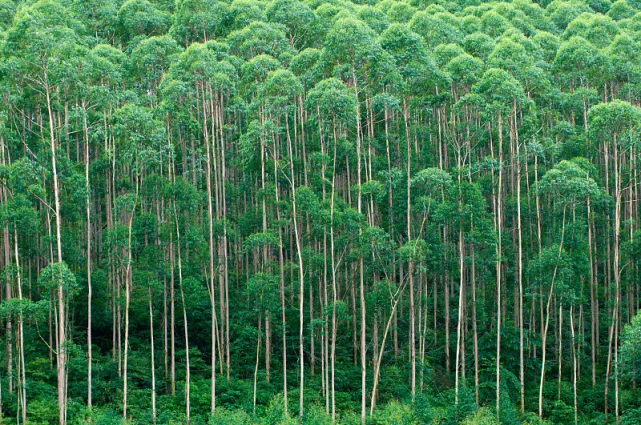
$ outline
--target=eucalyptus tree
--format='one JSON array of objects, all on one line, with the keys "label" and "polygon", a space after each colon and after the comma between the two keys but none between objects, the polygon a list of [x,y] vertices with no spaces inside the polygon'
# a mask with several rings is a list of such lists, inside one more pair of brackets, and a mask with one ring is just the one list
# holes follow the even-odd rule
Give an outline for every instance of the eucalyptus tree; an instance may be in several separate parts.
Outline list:
[{"label": "eucalyptus tree", "polygon": [[[246,291],[249,298],[255,301],[256,305],[255,309],[258,316],[256,354],[256,359],[254,371],[253,394],[253,405],[254,415],[256,412],[258,377],[258,373],[260,356],[261,340],[263,335],[262,326],[262,315],[264,312],[276,310],[278,305],[277,292],[278,294],[278,276],[267,272],[261,271],[256,273],[248,280]],[[261,246],[270,244],[276,242],[274,236],[264,233],[251,235],[246,241],[245,248],[250,250],[258,248],[260,250]]]},{"label": "eucalyptus tree", "polygon": [[619,354],[622,372],[622,376],[633,380],[638,379],[641,371],[641,362],[639,346],[639,342],[641,339],[639,334],[640,330],[640,317],[638,313],[631,322],[627,325],[624,328],[621,335],[621,345],[619,349]]},{"label": "eucalyptus tree", "polygon": [[561,35],[561,39],[569,39],[575,36],[581,36],[598,48],[603,48],[609,45],[614,38],[620,31],[615,22],[609,17],[601,14],[583,13],[569,23]]},{"label": "eucalyptus tree", "polygon": [[639,45],[627,33],[621,33],[616,36],[612,42],[607,48],[607,54],[612,71],[614,89],[620,90],[619,95],[629,102],[634,102],[636,98],[633,88],[636,85],[640,75],[640,70],[637,64],[632,58],[637,57],[639,53]]},{"label": "eucalyptus tree", "polygon": [[477,31],[466,36],[461,43],[466,52],[477,58],[484,60],[492,53],[496,44],[493,38],[483,32]]},{"label": "eucalyptus tree", "polygon": [[95,43],[108,43],[113,41],[115,30],[116,19],[119,5],[118,2],[111,0],[107,1],[97,0],[84,0],[70,4],[70,9],[85,23],[82,33],[95,38]]},{"label": "eucalyptus tree", "polygon": [[414,14],[409,24],[413,31],[424,37],[426,43],[432,48],[440,44],[455,43],[460,43],[463,36],[458,20],[452,15],[444,11],[437,11],[437,13],[433,10],[423,10]]},{"label": "eucalyptus tree", "polygon": [[541,323],[542,329],[542,357],[539,390],[539,416],[543,416],[543,387],[545,376],[547,334],[549,325],[551,301],[557,290],[562,295],[564,290],[560,289],[572,279],[574,272],[571,267],[566,249],[564,245],[566,232],[568,210],[574,217],[576,208],[589,199],[597,198],[601,193],[596,183],[585,169],[575,162],[561,161],[558,165],[547,172],[537,185],[535,190],[554,199],[555,215],[560,216],[561,222],[556,231],[560,235],[558,242],[542,251],[537,259],[531,263],[530,268],[538,267],[538,278],[544,285],[549,280],[550,287],[547,298],[545,312],[545,324]]},{"label": "eucalyptus tree", "polygon": [[[2,145],[3,155],[2,191],[3,205],[0,211],[0,220],[4,229],[5,257],[10,254],[9,247],[11,236],[13,240],[13,247],[14,258],[5,263],[3,275],[7,279],[5,297],[2,310],[3,318],[13,318],[17,326],[16,338],[17,360],[17,384],[19,412],[16,416],[16,420],[23,423],[27,421],[27,386],[25,363],[25,320],[30,321],[31,304],[24,288],[24,267],[21,263],[20,244],[20,237],[24,248],[25,242],[30,240],[39,231],[40,223],[39,218],[32,201],[34,197],[20,193],[24,188],[25,183],[34,183],[39,179],[33,173],[36,169],[20,160],[11,164],[6,164],[5,147]],[[12,296],[12,287],[16,292],[18,297]],[[9,336],[7,343],[12,344],[12,338]],[[12,320],[8,320],[6,324],[11,324]],[[7,373],[13,373],[10,368]]]},{"label": "eucalyptus tree", "polygon": [[[368,226],[364,231],[359,242],[367,260],[366,265],[368,274],[373,276],[371,291],[368,295],[368,299],[374,308],[374,319],[373,340],[374,346],[373,365],[374,375],[369,414],[371,418],[375,407],[377,396],[377,386],[379,381],[382,361],[385,350],[385,345],[402,291],[404,284],[397,288],[390,279],[392,269],[394,265],[394,245],[389,234],[379,227]],[[390,309],[383,334],[383,338],[379,349],[378,342],[378,315],[383,315],[385,310],[381,307],[385,305],[389,299]]]},{"label": "eucalyptus tree", "polygon": [[291,48],[293,49],[300,50],[305,47],[315,47],[315,41],[322,38],[321,30],[317,17],[309,6],[297,0],[275,0],[270,3],[265,12],[267,18],[270,22],[274,22],[285,26]]},{"label": "eucalyptus tree", "polygon": [[594,46],[589,42],[581,37],[575,36],[562,43],[558,49],[553,64],[553,69],[557,70],[559,74],[557,81],[566,86],[571,93],[579,92],[581,96],[582,115],[584,124],[584,131],[588,134],[588,123],[587,114],[593,100],[588,91],[593,90],[598,87],[603,83],[602,79],[603,71],[607,66],[607,58]]},{"label": "eucalyptus tree", "polygon": [[185,293],[185,288],[192,279],[188,279],[184,277],[182,254],[182,238],[189,233],[189,223],[195,220],[189,220],[190,216],[197,210],[198,203],[202,197],[196,188],[183,178],[176,178],[173,173],[173,181],[170,181],[166,188],[167,194],[167,199],[171,201],[171,206],[173,213],[174,228],[176,237],[176,254],[173,251],[173,247],[169,246],[171,250],[170,254],[172,273],[174,272],[173,261],[175,261],[174,256],[177,255],[177,265],[180,294],[183,313],[183,326],[185,349],[185,385],[184,389],[185,403],[185,411],[186,423],[189,424],[191,420],[191,378],[190,345],[187,308]]},{"label": "eucalyptus tree", "polygon": [[168,31],[171,21],[171,15],[167,12],[160,10],[153,4],[147,0],[128,0],[122,4],[117,12],[116,34],[121,42],[126,43],[130,43],[137,37],[147,37],[161,35]]},{"label": "eucalyptus tree", "polygon": [[546,14],[549,20],[556,26],[559,31],[565,30],[569,23],[584,13],[589,14],[593,13],[593,9],[586,3],[575,1],[565,2],[557,0],[554,0],[547,5],[545,9]]},{"label": "eucalyptus tree", "polygon": [[185,46],[195,42],[200,42],[204,43],[228,32],[231,18],[230,6],[227,2],[216,0],[183,0],[176,3],[176,10],[174,14],[174,22],[170,30],[171,34]]},{"label": "eucalyptus tree", "polygon": [[[226,46],[213,42],[204,44],[194,43],[181,55],[176,63],[172,65],[162,84],[166,103],[181,103],[187,115],[196,123],[199,132],[197,136],[205,144],[207,201],[209,244],[209,267],[207,271],[210,282],[211,312],[212,328],[211,333],[212,343],[211,364],[212,368],[211,385],[211,414],[216,408],[216,348],[218,343],[216,337],[219,331],[217,327],[215,279],[218,274],[221,330],[224,334],[225,355],[221,362],[225,361],[228,377],[230,368],[229,354],[228,277],[228,253],[226,215],[226,197],[225,193],[226,169],[225,154],[226,146],[224,128],[226,120],[225,113],[225,106],[234,91],[237,72],[235,68],[227,59]],[[224,229],[222,237],[217,238],[215,228],[220,222]]]},{"label": "eucalyptus tree", "polygon": [[[409,123],[409,113],[410,103],[416,95],[420,93],[424,95],[436,85],[435,78],[437,74],[434,64],[428,56],[426,47],[422,39],[405,25],[399,24],[393,24],[381,35],[382,47],[392,55],[399,69],[404,84],[401,90],[403,120],[405,129],[406,157],[407,215],[406,219],[407,241],[412,240],[411,175],[412,166],[411,161],[411,143]],[[416,389],[416,333],[414,296],[415,292],[414,281],[414,259],[411,255],[408,267],[410,310],[410,333],[411,385],[412,397],[414,400]]]},{"label": "eucalyptus tree", "polygon": [[389,25],[390,21],[388,17],[384,12],[379,9],[369,5],[364,5],[360,7],[356,13],[356,17],[364,22],[368,24],[368,26],[378,33],[382,33]]},{"label": "eucalyptus tree", "polygon": [[[515,304],[514,308],[519,328],[519,371],[521,412],[525,411],[524,321],[523,304],[523,295],[524,291],[523,276],[524,263],[522,206],[522,179],[523,175],[521,141],[519,135],[518,113],[515,104],[508,120],[510,128],[509,136],[510,142],[510,178],[512,191],[516,192],[516,210],[515,237],[517,246],[516,265],[516,279],[518,283],[518,305]],[[504,36],[496,46],[488,58],[488,66],[506,70],[522,85],[524,93],[530,98],[533,94],[547,93],[548,85],[541,68],[543,65],[538,47],[519,34],[509,38]]]},{"label": "eucalyptus tree", "polygon": [[[496,235],[493,228],[493,219],[487,208],[487,201],[482,192],[480,185],[476,182],[466,182],[461,179],[458,185],[459,231],[462,227],[462,234],[463,240],[462,245],[469,244],[468,255],[464,260],[464,265],[469,262],[469,274],[471,293],[471,315],[473,334],[473,349],[475,394],[476,400],[479,400],[479,372],[481,368],[479,358],[478,302],[477,285],[483,279],[483,275],[477,271],[481,268],[477,263],[481,265],[483,258],[489,256],[496,241]],[[465,361],[464,352],[461,360]],[[483,290],[482,296],[486,296]]]},{"label": "eucalyptus tree", "polygon": [[[504,184],[503,180],[504,152],[503,140],[504,136],[504,119],[508,119],[510,127],[510,136],[516,124],[517,108],[522,107],[525,102],[522,85],[505,71],[493,68],[487,70],[479,82],[473,86],[472,92],[483,97],[485,111],[490,122],[490,131],[493,126],[497,133],[498,143],[495,148],[494,142],[490,135],[490,149],[494,157],[498,159],[496,185],[494,185],[494,171],[492,172],[493,182],[492,192],[495,228],[497,233],[496,253],[497,257],[496,266],[496,287],[497,329],[496,372],[496,409],[498,414],[500,407],[500,390],[501,386],[500,369],[501,339],[502,303],[501,299],[502,293],[503,268],[502,263],[503,250],[502,246],[503,216],[503,200]],[[496,115],[496,122],[493,121]]]},{"label": "eucalyptus tree", "polygon": [[274,23],[267,23],[259,21],[254,21],[245,27],[232,32],[227,38],[231,53],[236,55],[244,60],[248,60],[256,56],[263,54],[279,57],[290,53],[291,48],[286,36],[285,27],[282,25]]},{"label": "eucalyptus tree", "polygon": [[160,122],[152,117],[151,110],[133,105],[126,105],[116,111],[114,115],[114,136],[117,147],[119,165],[126,169],[131,169],[131,177],[133,181],[128,182],[130,190],[115,199],[115,209],[119,220],[126,231],[122,236],[126,239],[126,244],[122,247],[120,267],[124,269],[122,278],[125,288],[125,305],[123,379],[123,418],[127,421],[128,371],[130,299],[133,289],[133,246],[132,231],[135,213],[139,203],[139,194],[142,177],[160,165],[165,131]]},{"label": "eucalyptus tree", "polygon": [[[337,309],[339,300],[337,274],[339,265],[342,260],[342,254],[337,259],[335,237],[336,225],[335,204],[336,200],[337,170],[337,156],[339,145],[353,123],[354,116],[353,112],[356,106],[356,99],[349,89],[340,81],[336,79],[329,79],[318,82],[308,93],[306,103],[312,115],[317,121],[321,146],[321,152],[331,157],[331,178],[328,183],[330,185],[329,204],[330,212],[329,223],[331,284],[332,288],[331,319],[331,346],[330,355],[331,407],[332,421],[336,420],[335,376],[336,352],[336,341],[338,334]],[[325,172],[323,168],[322,175],[325,181]],[[323,193],[326,186],[323,182]]]},{"label": "eucalyptus tree", "polygon": [[[440,168],[433,167],[418,171],[410,181],[409,184],[413,190],[414,209],[422,214],[420,225],[416,239],[408,241],[402,249],[406,250],[411,247],[413,251],[419,248],[419,241],[423,242],[427,237],[426,233],[433,223],[438,221],[438,210],[447,202],[444,195],[446,191],[449,193],[452,182],[452,176],[447,172]],[[458,404],[458,378],[459,366],[458,347],[457,349],[456,368],[456,382],[455,386],[456,402]],[[457,348],[460,344],[460,328],[462,316],[462,310],[459,310],[458,330],[457,335]],[[421,342],[421,350],[420,354],[421,362],[421,371],[425,366],[423,363],[424,356],[423,352],[425,344]],[[417,252],[412,252],[409,260],[414,262],[413,256],[418,255],[420,260],[420,250]],[[449,344],[449,329],[446,329],[446,344]],[[445,318],[446,327],[449,327],[449,317]],[[449,357],[449,347],[447,347],[445,355]],[[413,283],[411,276],[408,276],[410,285]],[[448,312],[449,306],[446,306],[446,316],[449,316]],[[421,386],[423,375],[421,372]],[[421,249],[425,252],[425,246]],[[436,293],[432,296],[436,297]],[[410,254],[405,254],[406,257]]]},{"label": "eucalyptus tree", "polygon": [[[262,85],[271,73],[280,69],[282,64],[276,59],[267,55],[259,55],[242,64],[240,71],[239,93],[246,97],[249,107],[256,110],[257,117],[248,124],[247,131],[240,139],[241,149],[245,157],[244,162],[250,162],[250,155],[253,156],[253,162],[258,162],[260,167],[260,192],[262,216],[262,227],[263,233],[268,233],[268,225],[276,227],[275,231],[278,236],[278,262],[280,290],[281,315],[282,359],[283,383],[283,398],[285,415],[288,415],[287,354],[287,337],[285,264],[283,236],[283,224],[280,213],[281,209],[278,164],[280,154],[279,147],[270,133],[273,129],[264,102],[268,97],[258,97],[262,91]],[[269,165],[272,165],[272,172],[273,184],[268,183]],[[268,222],[270,212],[275,214],[274,224]],[[263,262],[269,261],[267,250],[263,254]],[[271,147],[271,164],[268,152]],[[266,346],[266,353],[270,352],[271,348]],[[268,203],[273,204],[268,210]]]},{"label": "eucalyptus tree", "polygon": [[603,140],[605,152],[605,162],[610,161],[609,152],[613,163],[614,184],[612,189],[606,187],[615,202],[614,220],[612,245],[613,249],[613,272],[615,287],[615,304],[613,309],[608,342],[608,357],[606,371],[605,394],[605,413],[608,414],[608,392],[612,358],[614,355],[615,381],[615,418],[619,417],[618,344],[620,306],[621,302],[621,229],[622,209],[624,193],[622,170],[626,155],[633,155],[641,121],[641,110],[627,102],[616,100],[608,103],[603,103],[592,107],[588,113],[590,128],[594,133],[593,138]]},{"label": "eucalyptus tree", "polygon": [[[6,127],[4,115],[0,129],[0,153],[2,176],[1,198],[4,204],[8,202],[7,173],[7,161],[8,147],[5,142],[6,134]],[[5,252],[3,254],[4,267],[6,268],[11,263],[9,248],[10,243],[9,238],[9,227],[3,222],[3,247]],[[4,276],[4,290],[0,289],[0,294],[3,294],[10,303],[11,299],[10,294],[11,286],[9,275]],[[11,350],[10,346],[11,338],[11,321],[9,320],[3,324],[7,336],[5,344],[7,351]],[[7,365],[8,376],[12,366]],[[1,402],[2,390],[0,384],[0,404]],[[3,414],[0,405],[0,418]],[[11,386],[9,386],[9,392],[11,392]]]},{"label": "eucalyptus tree", "polygon": [[291,194],[291,210],[292,224],[296,246],[296,254],[298,263],[299,297],[299,353],[300,365],[299,373],[300,379],[299,414],[302,418],[304,411],[304,369],[305,365],[304,346],[304,306],[305,272],[302,253],[303,249],[301,231],[299,227],[297,207],[297,186],[294,165],[294,152],[292,144],[292,137],[290,127],[290,116],[296,109],[297,102],[302,90],[302,86],[295,75],[289,70],[275,70],[270,73],[261,88],[260,96],[264,99],[267,110],[272,111],[274,123],[279,128],[284,128],[289,170],[280,170],[290,186]]},{"label": "eucalyptus tree", "polygon": [[230,28],[231,31],[240,30],[255,22],[267,22],[263,6],[265,5],[251,0],[238,0],[231,3],[229,10]]},{"label": "eucalyptus tree", "polygon": [[500,13],[494,8],[485,12],[480,18],[481,30],[487,34],[491,37],[496,39],[502,34],[509,30],[515,29],[513,25],[508,18],[504,16]]},{"label": "eucalyptus tree", "polygon": [[[14,84],[23,85],[30,88],[30,94],[36,105],[44,105],[45,113],[42,131],[42,143],[48,143],[51,157],[51,175],[53,191],[53,211],[55,216],[56,252],[56,267],[61,270],[66,269],[63,259],[61,233],[62,225],[57,148],[59,144],[59,127],[55,109],[57,103],[58,89],[65,84],[64,63],[69,56],[74,54],[79,42],[74,29],[80,26],[61,5],[52,1],[42,1],[21,10],[13,20],[18,24],[9,30],[4,45],[5,54],[18,70]],[[65,281],[61,273],[55,275],[60,277],[60,283],[57,288],[58,305],[57,342],[58,407],[59,413],[58,420],[60,424],[66,424],[67,388],[67,327]]]},{"label": "eucalyptus tree", "polygon": [[178,45],[175,40],[166,35],[147,38],[141,41],[134,47],[129,56],[129,73],[131,79],[141,95],[149,98],[149,107],[153,107],[158,104],[158,89],[164,74],[168,71],[170,65],[175,59],[180,50]]},{"label": "eucalyptus tree", "polygon": [[[93,394],[92,365],[93,361],[92,316],[93,293],[92,276],[92,240],[94,236],[92,230],[92,187],[90,174],[92,150],[96,157],[100,140],[103,136],[104,129],[100,130],[104,122],[105,112],[112,104],[114,100],[113,86],[121,76],[114,63],[110,60],[109,55],[114,53],[113,48],[103,45],[98,45],[89,52],[76,64],[78,73],[77,95],[80,99],[80,104],[77,111],[84,142],[84,157],[86,202],[86,251],[87,287],[87,405],[90,410],[93,404]],[[81,152],[76,152],[78,157]]]},{"label": "eucalyptus tree", "polygon": [[[359,84],[367,80],[367,76],[357,74],[356,69],[367,72],[367,68],[363,67],[380,49],[380,45],[376,42],[373,31],[362,22],[352,18],[343,18],[336,21],[327,35],[325,42],[324,53],[328,61],[333,64],[336,70],[347,78],[353,87],[356,103],[355,108],[356,158],[357,212],[362,214],[362,195],[361,186],[363,182],[362,176],[363,156],[361,119],[360,110],[360,91]],[[359,259],[360,313],[360,352],[361,374],[361,422],[365,423],[366,413],[366,317],[365,292],[363,269],[363,259],[361,255]]]}]

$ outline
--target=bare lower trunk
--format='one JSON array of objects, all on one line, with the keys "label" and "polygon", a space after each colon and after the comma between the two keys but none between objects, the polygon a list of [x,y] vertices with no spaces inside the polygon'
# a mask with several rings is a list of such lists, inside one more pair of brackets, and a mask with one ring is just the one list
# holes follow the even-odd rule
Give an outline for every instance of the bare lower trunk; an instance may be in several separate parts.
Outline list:
[{"label": "bare lower trunk", "polygon": [[[57,339],[58,343],[57,358],[57,387],[58,393],[59,425],[66,425],[66,389],[67,379],[66,366],[67,362],[66,343],[66,328],[65,297],[64,282],[59,282],[57,290],[58,301],[57,310],[58,317],[57,328]],[[49,123],[53,184],[54,188],[54,197],[56,232],[57,262],[61,264],[63,260],[62,256],[61,235],[61,214],[56,153],[56,144],[54,126],[54,118],[50,96],[50,88],[48,84],[46,71],[44,75],[45,83],[45,90]]]},{"label": "bare lower trunk", "polygon": [[[177,214],[175,214],[177,238],[178,267],[179,277],[179,282],[183,312],[185,347],[186,376],[185,377],[185,398],[186,404],[185,408],[186,412],[186,419],[188,425],[190,422],[190,363],[189,342],[187,312],[187,307],[185,303],[184,289],[183,286],[182,265],[181,246],[180,233],[178,223]],[[175,210],[175,203],[174,208]]]},{"label": "bare lower trunk", "polygon": [[334,135],[333,173],[332,171],[332,185],[330,203],[330,245],[332,292],[332,327],[331,342],[330,359],[331,381],[331,405],[332,423],[335,423],[336,419],[335,386],[335,354],[336,348],[337,326],[336,304],[337,302],[337,285],[336,278],[337,268],[335,254],[334,221],[334,202],[336,179],[336,165],[337,139]]},{"label": "bare lower trunk", "polygon": [[479,379],[478,348],[477,314],[476,299],[475,263],[475,259],[474,244],[471,247],[471,277],[472,299],[472,321],[473,329],[474,351],[474,368],[475,390],[475,398],[477,405],[479,402]]},{"label": "bare lower trunk", "polygon": [[455,371],[455,404],[458,405],[459,399],[459,380],[461,357],[462,326],[463,318],[463,312],[464,292],[465,288],[464,283],[464,251],[463,232],[461,227],[459,234],[459,266],[460,270],[459,289],[458,314],[457,325],[457,343],[455,363],[456,370]]},{"label": "bare lower trunk", "polygon": [[87,310],[87,371],[88,375],[87,392],[87,406],[90,411],[92,408],[92,320],[92,300],[93,292],[91,276],[91,203],[90,199],[91,195],[91,188],[89,176],[89,170],[90,156],[87,121],[85,113],[83,119],[85,142],[85,181],[87,193],[86,196],[87,243],[87,283],[88,287]]},{"label": "bare lower trunk", "polygon": [[[410,321],[410,328],[409,333],[411,372],[411,388],[412,402],[415,402],[416,384],[416,369],[415,326],[415,314],[414,295],[415,291],[414,284],[414,263],[413,258],[409,261],[408,272],[409,281]],[[407,159],[406,181],[407,187],[407,233],[408,241],[412,239],[411,230],[411,153],[411,147],[408,122],[408,107],[406,99],[403,97],[403,115],[406,139]]]},{"label": "bare lower trunk", "polygon": [[558,253],[553,274],[547,301],[545,317],[545,324],[542,323],[543,334],[542,335],[542,358],[539,389],[539,417],[542,418],[543,410],[543,388],[545,377],[545,369],[547,350],[546,352],[547,335],[549,327],[550,307],[555,286],[555,279],[557,274],[559,261],[560,260],[563,247],[565,230],[565,222],[566,210],[564,206],[563,215],[562,230]]},{"label": "bare lower trunk", "polygon": [[571,305],[570,312],[570,322],[572,342],[572,351],[573,373],[573,399],[574,415],[574,419],[575,425],[578,424],[578,415],[577,392],[577,352],[575,349],[575,335],[573,315],[573,308]]},{"label": "bare lower trunk", "polygon": [[[287,371],[287,337],[286,314],[285,280],[284,273],[283,231],[280,222],[278,222],[278,231],[279,243],[278,247],[279,263],[280,292],[281,310],[282,344],[282,357],[283,379],[283,393],[285,416],[289,416],[288,404]],[[279,194],[277,171],[278,151],[275,147],[273,166],[275,205],[276,203],[276,220],[280,221]]]},{"label": "bare lower trunk", "polygon": [[502,245],[502,197],[503,155],[502,140],[503,136],[502,129],[502,117],[499,113],[498,120],[499,144],[499,163],[500,161],[497,195],[497,244],[496,251],[497,255],[496,272],[496,283],[497,287],[496,291],[497,303],[497,334],[496,357],[496,409],[498,417],[500,410],[500,365],[501,343],[502,299],[502,269],[501,265]]},{"label": "bare lower trunk", "polygon": [[129,311],[132,287],[132,227],[134,215],[135,205],[134,206],[129,219],[128,232],[128,258],[125,279],[125,329],[124,352],[123,379],[123,416],[125,423],[127,420],[127,416],[128,376],[128,363],[129,341]]},{"label": "bare lower trunk", "polygon": [[[515,135],[517,167],[517,227],[518,249],[518,280],[519,302],[519,367],[520,391],[521,413],[525,413],[525,386],[524,363],[524,325],[523,302],[523,257],[522,234],[521,203],[521,173],[520,150],[520,146],[518,138],[518,132],[515,131]],[[516,122],[516,108],[513,115]],[[517,128],[515,121],[513,126]]]},{"label": "bare lower trunk", "polygon": [[372,395],[370,405],[370,416],[372,415],[375,407],[376,401],[375,395],[377,390],[380,374],[380,366],[382,361],[382,357],[384,353],[385,344],[390,328],[398,303],[400,299],[400,295],[405,287],[401,286],[394,296],[392,302],[392,308],[384,332],[380,350],[379,349],[378,357],[375,361],[375,369],[373,386],[372,391]]},{"label": "bare lower trunk", "polygon": [[[18,345],[19,349],[20,381],[19,390],[22,399],[20,412],[23,424],[26,423],[27,417],[26,381],[24,345],[24,318],[21,311],[18,316]],[[18,298],[21,302],[23,298],[21,272],[20,267],[18,237],[17,230],[14,226],[14,242],[15,246],[14,251],[15,255]]]},{"label": "bare lower trunk", "polygon": [[253,385],[253,410],[254,416],[256,413],[257,391],[258,370],[259,368],[261,337],[260,335],[262,326],[261,323],[262,319],[261,317],[261,313],[259,313],[258,322],[258,326],[256,350],[256,358],[254,370]]},{"label": "bare lower trunk", "polygon": [[152,420],[153,424],[156,424],[157,413],[156,408],[156,390],[155,367],[154,337],[153,326],[153,319],[152,296],[152,290],[150,285],[148,292],[149,292],[149,307],[150,329],[150,345],[151,367],[152,392],[151,396],[152,408]]}]

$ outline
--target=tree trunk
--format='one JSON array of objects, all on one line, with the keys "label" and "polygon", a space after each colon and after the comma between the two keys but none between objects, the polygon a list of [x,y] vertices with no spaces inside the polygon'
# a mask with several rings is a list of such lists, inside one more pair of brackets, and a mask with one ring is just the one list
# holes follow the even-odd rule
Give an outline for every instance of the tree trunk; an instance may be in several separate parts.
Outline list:
[{"label": "tree trunk", "polygon": [[185,347],[185,357],[186,367],[185,388],[186,410],[186,420],[188,425],[190,422],[190,361],[189,344],[187,310],[184,294],[182,270],[182,263],[181,246],[180,233],[178,221],[178,217],[176,211],[175,200],[174,202],[174,213],[176,228],[178,261],[179,283],[183,312]]},{"label": "tree trunk", "polygon": [[497,336],[496,359],[496,405],[497,417],[500,412],[500,365],[501,343],[502,299],[501,277],[502,269],[501,265],[502,245],[502,198],[503,156],[503,149],[502,144],[503,140],[502,123],[502,116],[499,112],[498,119],[498,126],[499,144],[498,149],[499,153],[499,171],[497,195],[497,239],[496,252],[497,256],[496,269],[496,276],[497,318]]},{"label": "tree trunk", "polygon": [[370,416],[372,416],[375,407],[376,399],[375,395],[376,393],[380,375],[380,368],[382,361],[382,357],[384,353],[385,344],[390,328],[398,303],[400,299],[400,295],[404,288],[403,284],[397,291],[394,295],[392,299],[392,308],[384,332],[380,350],[378,354],[378,357],[375,362],[375,369],[374,378],[371,401],[370,404]]},{"label": "tree trunk", "polygon": [[85,181],[87,193],[86,198],[87,239],[87,282],[88,288],[87,311],[87,370],[88,374],[87,395],[87,405],[90,412],[92,408],[92,300],[93,292],[91,276],[91,187],[89,175],[90,153],[88,130],[85,105],[83,100],[83,109],[85,109],[83,116],[83,121],[85,144]]},{"label": "tree trunk", "polygon": [[[411,371],[411,390],[412,402],[415,402],[416,384],[416,359],[415,336],[415,314],[414,295],[415,291],[414,284],[414,262],[413,255],[410,259],[408,267],[410,323],[409,336]],[[403,98],[403,116],[405,128],[407,156],[406,184],[407,184],[407,231],[408,243],[412,239],[411,228],[411,148],[408,123],[408,106],[405,98]],[[417,245],[414,244],[414,252]]]},{"label": "tree trunk", "polygon": [[[26,379],[24,345],[24,318],[21,310],[18,317],[18,333],[20,357],[19,359],[20,369],[20,382],[19,389],[22,400],[20,412],[23,425],[27,419]],[[18,236],[16,228],[14,224],[14,249],[16,265],[17,289],[19,302],[22,302],[23,298],[22,283],[20,266],[19,253]]]},{"label": "tree trunk", "polygon": [[521,207],[521,172],[520,143],[518,137],[518,127],[516,121],[516,102],[514,105],[514,129],[516,147],[517,173],[516,181],[517,201],[517,227],[518,249],[518,272],[519,310],[519,358],[520,362],[519,367],[520,391],[521,413],[525,413],[525,390],[524,361],[524,325],[523,302],[523,255]]},{"label": "tree trunk", "polygon": [[[58,348],[57,353],[57,387],[58,393],[59,425],[66,425],[66,392],[67,378],[66,367],[67,363],[66,344],[66,329],[65,296],[64,283],[59,281],[57,291],[58,299],[57,312],[58,316],[57,333]],[[47,74],[45,71],[44,79],[47,108],[48,110],[52,168],[52,174],[54,189],[57,259],[58,263],[62,263],[61,220],[61,214],[56,154],[56,144],[54,126],[54,119],[50,94],[50,89],[47,78]]]},{"label": "tree trunk", "polygon": [[214,231],[214,218],[212,182],[212,160],[216,160],[212,156],[210,141],[207,122],[206,105],[204,101],[205,96],[203,91],[203,132],[207,158],[206,163],[206,177],[207,199],[208,210],[209,264],[209,283],[211,308],[210,312],[211,320],[211,376],[210,415],[215,414],[216,402],[216,362],[217,332],[215,284]]},{"label": "tree trunk", "polygon": [[292,215],[298,262],[299,292],[299,346],[300,368],[300,386],[299,409],[299,414],[302,419],[304,412],[304,321],[304,268],[302,254],[302,247],[301,238],[299,232],[297,214],[296,194],[295,179],[293,161],[293,156],[292,143],[289,131],[289,122],[285,115],[288,149],[290,159],[290,176],[289,180],[292,193]]},{"label": "tree trunk", "polygon": [[[364,424],[366,419],[366,313],[363,262],[362,252],[359,257],[359,275],[360,297],[360,352],[361,374],[361,423]],[[362,212],[362,192],[361,187],[362,179],[361,175],[362,159],[361,132],[360,109],[358,85],[355,69],[356,68],[352,67],[352,76],[354,84],[354,92],[356,100],[356,108],[355,112],[356,116],[357,160],[357,188],[358,192],[357,199],[357,210],[360,215]],[[362,231],[359,227],[359,237]]]},{"label": "tree trunk", "polygon": [[336,134],[334,125],[334,139],[333,160],[332,185],[330,199],[330,241],[332,292],[332,330],[330,356],[331,382],[331,403],[332,423],[335,423],[336,419],[335,386],[335,358],[337,331],[336,305],[338,300],[336,276],[337,268],[335,253],[334,220],[334,214],[335,208],[334,204],[336,181],[336,171],[337,141]]},{"label": "tree trunk", "polygon": [[127,420],[127,411],[128,381],[128,363],[129,341],[129,308],[133,283],[132,268],[132,227],[136,203],[134,203],[129,220],[128,226],[127,265],[125,275],[125,329],[124,352],[123,381],[123,418],[126,423]]},{"label": "tree trunk", "polygon": [[578,423],[578,415],[577,392],[577,352],[575,349],[575,335],[573,313],[573,305],[570,308],[570,322],[572,342],[573,376],[573,396],[574,418],[575,425],[579,424]]},{"label": "tree trunk", "polygon": [[464,247],[462,223],[460,223],[459,234],[459,266],[460,270],[459,287],[458,315],[457,324],[457,343],[455,365],[456,368],[455,373],[455,404],[458,405],[459,399],[459,380],[461,347],[463,314],[463,304],[465,287],[464,278]]},{"label": "tree trunk", "polygon": [[154,342],[153,321],[152,294],[152,290],[151,285],[148,290],[149,296],[149,307],[150,329],[150,345],[151,367],[152,391],[151,397],[152,407],[152,420],[153,424],[156,424],[157,413],[156,408],[156,395],[155,360]]},{"label": "tree trunk", "polygon": [[539,417],[542,418],[543,410],[543,386],[545,377],[546,351],[547,334],[549,326],[550,308],[552,298],[555,286],[555,280],[558,268],[558,264],[560,259],[563,247],[565,230],[565,222],[566,208],[564,205],[563,213],[562,230],[557,259],[554,270],[551,284],[546,306],[545,325],[543,326],[542,345],[542,358],[540,379],[539,392]]},{"label": "tree trunk", "polygon": [[284,273],[283,233],[281,223],[280,225],[279,190],[277,173],[278,155],[278,150],[276,144],[274,147],[273,171],[275,194],[276,218],[278,225],[278,232],[279,242],[278,246],[279,256],[280,294],[281,308],[282,343],[283,391],[284,407],[286,418],[289,414],[288,405],[287,372],[287,335],[286,312],[285,282]]}]

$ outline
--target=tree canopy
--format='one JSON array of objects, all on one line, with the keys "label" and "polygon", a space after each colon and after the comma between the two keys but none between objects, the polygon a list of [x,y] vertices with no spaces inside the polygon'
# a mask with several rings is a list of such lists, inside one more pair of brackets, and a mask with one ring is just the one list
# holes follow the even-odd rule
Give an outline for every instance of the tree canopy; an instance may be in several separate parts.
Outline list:
[{"label": "tree canopy", "polygon": [[0,424],[62,424],[549,424],[638,423],[641,412],[641,315],[641,227],[639,207],[641,172],[641,0],[455,0],[0,0]]}]

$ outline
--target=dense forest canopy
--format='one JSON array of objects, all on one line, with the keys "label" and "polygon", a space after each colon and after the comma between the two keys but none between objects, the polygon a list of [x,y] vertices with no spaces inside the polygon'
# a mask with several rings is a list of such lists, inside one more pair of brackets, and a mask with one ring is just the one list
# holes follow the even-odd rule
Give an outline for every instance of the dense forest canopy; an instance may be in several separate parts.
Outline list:
[{"label": "dense forest canopy", "polygon": [[641,424],[641,292],[641,164],[641,3],[637,0],[514,0],[510,2],[449,0],[0,0],[0,423],[58,424],[334,424]]}]

